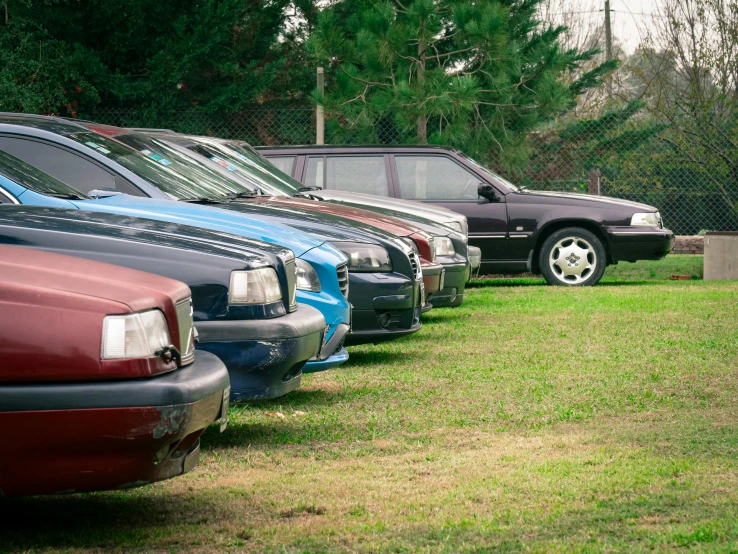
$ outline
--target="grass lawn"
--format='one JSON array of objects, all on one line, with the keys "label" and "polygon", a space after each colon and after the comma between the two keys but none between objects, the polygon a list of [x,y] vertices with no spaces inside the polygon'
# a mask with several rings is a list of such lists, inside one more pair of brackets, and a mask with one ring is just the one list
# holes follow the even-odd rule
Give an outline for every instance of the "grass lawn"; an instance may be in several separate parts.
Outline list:
[{"label": "grass lawn", "polygon": [[185,477],[124,493],[0,500],[0,550],[73,552],[84,550],[311,552],[572,552],[632,552],[686,548],[720,552],[738,552],[738,282],[669,281],[670,274],[701,275],[701,256],[669,256],[665,261],[613,267],[597,287],[576,289],[545,287],[538,278],[476,282],[462,308],[431,311],[420,334],[390,343],[353,348],[351,361],[343,368],[303,378],[303,388],[280,400],[231,409],[231,427],[222,435],[211,429],[205,436],[201,465]]}]

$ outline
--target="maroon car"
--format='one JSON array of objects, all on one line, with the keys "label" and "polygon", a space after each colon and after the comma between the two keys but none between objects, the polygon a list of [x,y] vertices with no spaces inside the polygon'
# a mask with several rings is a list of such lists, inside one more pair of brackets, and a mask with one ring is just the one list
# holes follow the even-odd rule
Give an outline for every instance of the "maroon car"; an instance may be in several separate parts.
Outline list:
[{"label": "maroon car", "polygon": [[215,355],[194,350],[194,334],[189,288],[181,282],[117,266],[11,246],[0,246],[0,443],[0,495],[63,493],[134,487],[180,475],[195,467],[199,457],[199,438],[206,427],[220,418],[222,430],[227,422],[229,381],[227,369]]}]

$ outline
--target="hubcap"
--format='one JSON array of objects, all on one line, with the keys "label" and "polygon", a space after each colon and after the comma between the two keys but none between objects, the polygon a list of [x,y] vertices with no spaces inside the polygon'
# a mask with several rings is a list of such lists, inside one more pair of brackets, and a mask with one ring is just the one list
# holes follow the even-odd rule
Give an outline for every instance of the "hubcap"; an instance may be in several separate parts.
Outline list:
[{"label": "hubcap", "polygon": [[586,280],[596,268],[597,260],[594,248],[587,240],[577,237],[566,237],[555,244],[550,253],[549,262],[550,267],[556,277],[562,282],[568,284],[577,284]]}]

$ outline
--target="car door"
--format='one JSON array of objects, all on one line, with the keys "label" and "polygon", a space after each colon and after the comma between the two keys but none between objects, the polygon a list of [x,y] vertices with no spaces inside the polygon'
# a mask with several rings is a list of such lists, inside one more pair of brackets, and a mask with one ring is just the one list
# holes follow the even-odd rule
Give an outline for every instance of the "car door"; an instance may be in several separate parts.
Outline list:
[{"label": "car door", "polygon": [[480,248],[485,271],[491,270],[489,263],[496,261],[505,261],[508,256],[508,225],[505,195],[499,194],[495,203],[478,196],[477,191],[479,184],[483,181],[479,176],[446,155],[414,153],[392,155],[391,169],[396,183],[397,196],[404,199],[424,202],[439,205],[465,215],[468,221],[469,231],[469,243]]}]

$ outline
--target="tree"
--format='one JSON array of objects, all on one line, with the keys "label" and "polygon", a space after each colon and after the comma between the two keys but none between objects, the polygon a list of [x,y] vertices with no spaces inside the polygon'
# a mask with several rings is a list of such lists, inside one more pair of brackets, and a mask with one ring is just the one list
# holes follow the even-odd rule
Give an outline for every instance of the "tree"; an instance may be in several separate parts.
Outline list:
[{"label": "tree", "polygon": [[37,113],[60,113],[75,117],[81,106],[91,106],[99,101],[98,91],[88,80],[88,75],[103,69],[83,51],[51,37],[43,29],[33,22],[20,17],[10,17],[11,13],[6,3],[8,17],[0,22],[0,111],[13,111]]},{"label": "tree", "polygon": [[709,177],[712,187],[726,207],[732,212],[734,222],[738,220],[738,4],[733,0],[666,0],[654,31],[651,48],[643,51],[647,62],[643,70],[643,80],[646,84],[649,107],[654,114],[669,125],[670,133],[665,140],[687,160]]},{"label": "tree", "polygon": [[50,39],[72,52],[80,52],[105,70],[90,76],[90,82],[99,90],[102,107],[134,108],[141,118],[140,124],[163,124],[173,115],[193,107],[210,116],[225,118],[256,105],[294,103],[307,104],[309,93],[314,85],[314,72],[307,69],[301,42],[303,29],[299,26],[285,31],[285,21],[293,13],[312,10],[312,2],[281,0],[156,0],[25,0],[15,11],[15,17],[33,22]]},{"label": "tree", "polygon": [[565,28],[544,24],[537,19],[538,0],[382,0],[378,2],[357,0],[339,2],[320,13],[307,47],[317,60],[329,69],[329,88],[325,98],[316,100],[324,103],[328,112],[339,115],[340,126],[333,122],[335,133],[355,133],[362,140],[392,140],[449,144],[486,159],[495,158],[507,167],[518,165],[527,156],[526,135],[531,130],[571,108],[578,94],[600,84],[602,77],[617,65],[612,62],[599,65],[568,82],[563,78],[595,55],[596,51],[562,50],[558,41]]}]

